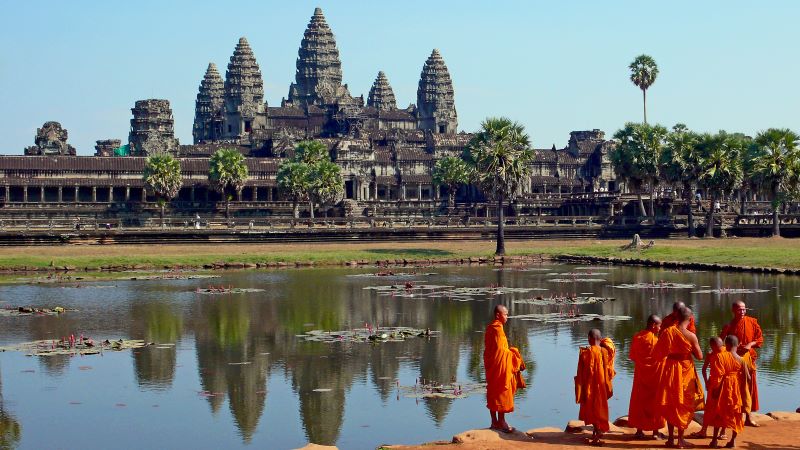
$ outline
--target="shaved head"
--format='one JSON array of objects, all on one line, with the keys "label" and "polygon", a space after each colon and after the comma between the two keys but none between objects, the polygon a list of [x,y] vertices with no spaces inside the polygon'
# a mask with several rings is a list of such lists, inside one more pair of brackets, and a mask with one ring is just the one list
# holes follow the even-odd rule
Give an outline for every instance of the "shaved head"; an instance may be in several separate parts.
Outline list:
[{"label": "shaved head", "polygon": [[493,314],[499,314],[497,313],[507,312],[507,307],[501,304],[499,304],[494,307]]},{"label": "shaved head", "polygon": [[602,335],[599,329],[591,329],[588,334],[588,337],[591,341],[592,339],[598,341],[602,339]]},{"label": "shaved head", "polygon": [[687,307],[683,306],[685,307],[679,310],[680,314],[681,322],[683,322],[687,321],[693,317],[693,313],[691,309]]},{"label": "shaved head", "polygon": [[657,315],[653,314],[648,317],[647,322],[647,327],[650,328],[654,325],[656,324],[660,324],[662,322],[660,317]]},{"label": "shaved head", "polygon": [[737,336],[733,335],[727,335],[725,339],[725,343],[726,347],[730,348],[734,348],[739,346],[739,340]]},{"label": "shaved head", "polygon": [[508,311],[507,307],[501,304],[497,304],[494,308],[493,312],[494,320],[497,320],[504,324],[508,321]]},{"label": "shaved head", "polygon": [[737,300],[732,303],[732,309],[738,309],[743,307],[746,308],[746,303],[741,300]]},{"label": "shaved head", "polygon": [[724,344],[723,343],[722,339],[716,336],[713,337],[709,339],[709,344],[713,347],[715,346],[720,347]]},{"label": "shaved head", "polygon": [[742,319],[747,313],[747,309],[745,303],[741,300],[737,300],[733,302],[731,310],[733,314],[735,319]]},{"label": "shaved head", "polygon": [[673,303],[673,312],[678,312],[682,309],[687,307],[686,306],[684,302],[680,301],[677,301]]}]

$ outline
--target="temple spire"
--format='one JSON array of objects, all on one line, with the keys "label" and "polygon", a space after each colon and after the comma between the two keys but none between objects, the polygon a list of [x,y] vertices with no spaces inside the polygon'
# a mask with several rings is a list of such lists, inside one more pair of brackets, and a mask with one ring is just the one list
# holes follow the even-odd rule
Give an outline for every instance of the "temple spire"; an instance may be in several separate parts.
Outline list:
[{"label": "temple spire", "polygon": [[457,115],[454,100],[454,91],[451,78],[446,65],[438,49],[434,49],[424,65],[421,74],[417,93],[418,125],[420,129],[429,130],[435,133],[457,133]]},{"label": "temple spire", "polygon": [[212,62],[208,66],[203,79],[200,84],[196,100],[196,106],[193,130],[194,143],[197,144],[206,141],[212,141],[220,138],[220,128],[213,125],[214,120],[220,120],[224,101],[224,83],[219,73],[216,65]]},{"label": "temple spire", "polygon": [[305,31],[298,53],[296,68],[295,82],[291,85],[289,93],[289,102],[296,105],[331,105],[337,103],[352,103],[353,100],[346,87],[342,85],[342,76],[341,63],[338,50],[333,32],[327,23],[321,8],[316,8]]},{"label": "temple spire", "polygon": [[385,110],[396,109],[396,101],[395,96],[386,76],[383,71],[379,71],[378,75],[371,88],[368,97],[367,106],[373,107],[379,110]]},{"label": "temple spire", "polygon": [[246,38],[241,36],[227,67],[224,89],[225,122],[223,132],[223,137],[231,139],[240,139],[254,129],[261,129],[266,127],[266,119],[262,77],[260,69],[252,50]]}]

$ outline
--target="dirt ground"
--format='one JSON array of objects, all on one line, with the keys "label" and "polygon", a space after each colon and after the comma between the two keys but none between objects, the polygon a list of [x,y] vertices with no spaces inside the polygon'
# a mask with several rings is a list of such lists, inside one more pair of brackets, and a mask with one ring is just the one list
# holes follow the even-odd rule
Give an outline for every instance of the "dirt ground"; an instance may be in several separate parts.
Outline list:
[{"label": "dirt ground", "polygon": [[[487,429],[468,431],[453,437],[461,443],[453,443],[449,441],[424,444],[417,446],[384,446],[383,448],[410,450],[509,450],[539,448],[557,450],[574,450],[592,448],[583,442],[590,432],[586,429],[578,433],[565,433],[562,429],[552,428],[539,428],[524,433],[519,431],[512,434],[507,434]],[[746,427],[736,441],[736,448],[751,450],[800,450],[800,413],[776,413],[782,420],[774,420],[768,417],[759,416],[759,428]],[[604,436],[605,448],[628,449],[664,449],[664,441],[645,441],[633,440],[634,429],[613,427],[611,431]],[[707,448],[711,439],[688,439],[698,448]],[[693,422],[688,431],[697,431],[700,426]]]}]

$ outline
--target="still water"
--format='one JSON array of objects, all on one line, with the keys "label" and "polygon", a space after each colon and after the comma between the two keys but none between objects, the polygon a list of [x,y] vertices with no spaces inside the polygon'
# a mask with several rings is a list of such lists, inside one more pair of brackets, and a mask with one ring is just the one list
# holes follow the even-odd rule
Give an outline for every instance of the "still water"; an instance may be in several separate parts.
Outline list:
[{"label": "still water", "polygon": [[[398,393],[397,385],[413,385],[417,379],[471,383],[483,381],[482,355],[483,331],[495,302],[507,304],[512,315],[566,311],[632,316],[632,320],[549,324],[511,319],[506,327],[510,343],[519,347],[528,363],[528,389],[520,392],[510,423],[523,430],[543,426],[561,426],[577,416],[572,383],[579,346],[584,345],[587,331],[595,325],[618,343],[617,376],[610,406],[612,418],[626,414],[633,368],[626,358],[630,339],[651,313],[667,314],[673,301],[680,298],[695,310],[702,343],[730,319],[730,301],[743,298],[764,328],[766,343],[760,357],[759,389],[763,411],[796,409],[800,404],[800,337],[800,277],[703,272],[689,273],[640,268],[598,267],[590,277],[605,281],[554,283],[548,272],[568,273],[587,270],[568,265],[538,266],[533,271],[499,270],[492,267],[436,267],[415,270],[436,274],[413,278],[418,283],[460,286],[541,287],[549,290],[501,295],[481,301],[458,301],[447,298],[381,296],[365,287],[406,282],[386,278],[354,277],[358,273],[375,273],[376,269],[300,269],[265,271],[221,272],[222,279],[89,282],[80,286],[22,285],[0,287],[0,306],[19,305],[62,306],[80,310],[55,317],[0,317],[0,345],[83,334],[95,338],[131,338],[172,345],[87,356],[28,357],[20,353],[0,352],[0,445],[29,449],[60,448],[295,448],[311,442],[349,449],[373,448],[385,443],[415,443],[444,439],[467,429],[487,426],[488,416],[481,395],[460,399],[414,399]],[[307,342],[296,336],[312,329],[343,330],[367,324],[439,329],[440,337],[379,344]],[[513,300],[572,292],[614,297],[616,301],[572,307],[519,304]],[[662,280],[695,284],[695,289],[618,289],[614,285]],[[194,291],[211,285],[265,289],[261,292],[230,295],[201,295]],[[753,288],[767,291],[749,294],[691,293],[713,288]]]}]

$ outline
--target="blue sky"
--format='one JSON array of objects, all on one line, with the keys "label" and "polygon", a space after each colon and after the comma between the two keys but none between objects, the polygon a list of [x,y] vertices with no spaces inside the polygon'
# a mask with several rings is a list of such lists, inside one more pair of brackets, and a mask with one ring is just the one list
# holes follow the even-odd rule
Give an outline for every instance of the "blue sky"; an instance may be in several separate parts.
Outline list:
[{"label": "blue sky", "polygon": [[800,1],[503,1],[480,2],[450,1],[208,1],[4,1],[0,26],[0,154],[21,154],[24,147],[33,144],[35,129],[48,120],[60,121],[69,131],[69,141],[82,154],[92,154],[96,139],[117,138],[127,141],[131,107],[137,99],[160,98],[171,100],[179,141],[190,144],[195,95],[208,62],[215,62],[223,74],[239,36],[247,36],[261,67],[268,104],[277,106],[293,80],[297,51],[302,35],[315,6],[321,6],[337,38],[345,80],[354,95],[366,94],[379,69],[386,72],[401,107],[413,102],[422,65],[433,48],[439,48],[453,77],[460,129],[471,131],[487,116],[504,115],[524,123],[536,148],[565,145],[570,130],[600,128],[610,135],[626,121],[641,121],[641,92],[629,82],[627,65],[638,53],[654,56],[662,72],[648,94],[648,119],[670,126],[680,121],[699,131],[730,130],[751,134],[768,127],[788,127],[800,132],[800,53]]}]

